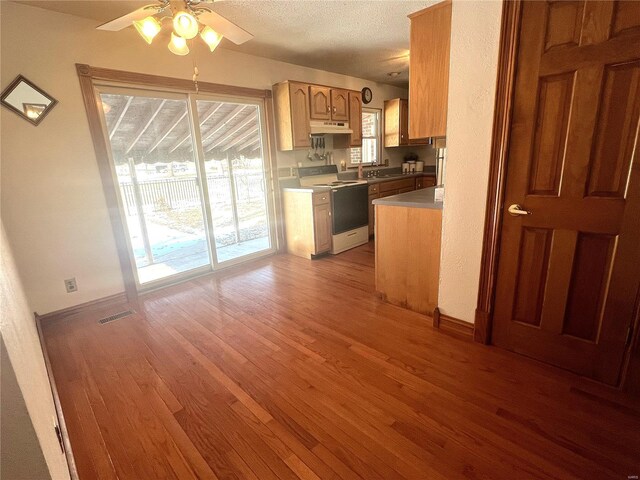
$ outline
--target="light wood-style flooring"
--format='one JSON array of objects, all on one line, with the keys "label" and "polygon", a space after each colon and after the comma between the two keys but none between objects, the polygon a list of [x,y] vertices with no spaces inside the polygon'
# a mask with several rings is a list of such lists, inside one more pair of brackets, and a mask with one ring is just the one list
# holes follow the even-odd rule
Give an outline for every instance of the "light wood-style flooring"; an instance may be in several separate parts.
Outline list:
[{"label": "light wood-style flooring", "polygon": [[240,270],[201,278],[143,296],[139,313],[101,326],[96,319],[121,309],[101,309],[45,322],[44,334],[81,479],[342,479],[375,480],[410,479],[621,479],[640,474],[640,403],[614,390],[515,354],[452,337],[432,328],[430,318],[385,303],[375,296],[373,243],[340,255],[312,261],[286,255],[267,258]]}]

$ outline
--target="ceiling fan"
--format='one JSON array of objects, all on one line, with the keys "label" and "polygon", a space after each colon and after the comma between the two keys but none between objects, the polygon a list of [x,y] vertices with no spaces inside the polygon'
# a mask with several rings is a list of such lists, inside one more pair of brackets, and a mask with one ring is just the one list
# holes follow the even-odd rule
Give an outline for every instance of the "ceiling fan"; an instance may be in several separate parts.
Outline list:
[{"label": "ceiling fan", "polygon": [[172,28],[170,41],[168,47],[171,52],[177,55],[186,55],[190,52],[187,42],[199,35],[209,48],[212,53],[224,37],[239,45],[252,39],[253,35],[222,16],[214,12],[204,4],[213,3],[213,0],[158,0],[156,3],[142,7],[130,13],[98,26],[97,30],[119,31],[133,24],[144,40],[150,44],[162,29],[163,21],[171,21]]}]

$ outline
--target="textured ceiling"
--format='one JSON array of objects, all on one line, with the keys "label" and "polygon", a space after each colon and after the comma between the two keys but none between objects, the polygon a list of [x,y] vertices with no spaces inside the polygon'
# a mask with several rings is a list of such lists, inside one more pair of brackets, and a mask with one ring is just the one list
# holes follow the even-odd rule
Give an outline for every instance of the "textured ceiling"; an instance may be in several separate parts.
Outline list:
[{"label": "textured ceiling", "polygon": [[[328,0],[225,0],[214,3],[215,10],[254,35],[254,39],[240,46],[225,40],[221,47],[296,64],[406,87],[408,83],[409,22],[407,15],[433,4],[439,0],[350,0],[346,1]],[[96,20],[96,26],[153,1],[112,1],[90,0],[81,1],[31,0],[20,0],[21,3]],[[402,73],[393,79],[387,73],[396,71]]]}]

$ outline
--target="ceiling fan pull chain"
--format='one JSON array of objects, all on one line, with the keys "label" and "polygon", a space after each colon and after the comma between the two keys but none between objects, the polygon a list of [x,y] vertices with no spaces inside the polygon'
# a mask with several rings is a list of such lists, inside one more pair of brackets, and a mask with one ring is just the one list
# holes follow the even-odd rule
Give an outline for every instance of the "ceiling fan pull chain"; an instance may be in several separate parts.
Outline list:
[{"label": "ceiling fan pull chain", "polygon": [[195,53],[194,51],[193,65],[194,69],[193,78],[192,76],[195,87],[195,89],[196,95],[199,91],[198,81],[199,71],[196,61]]}]

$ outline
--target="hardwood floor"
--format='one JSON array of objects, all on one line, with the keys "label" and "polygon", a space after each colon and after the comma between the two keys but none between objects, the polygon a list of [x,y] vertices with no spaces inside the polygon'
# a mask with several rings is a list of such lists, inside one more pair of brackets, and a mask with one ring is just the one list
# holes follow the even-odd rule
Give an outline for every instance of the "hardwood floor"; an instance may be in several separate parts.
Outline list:
[{"label": "hardwood floor", "polygon": [[204,277],[142,297],[141,312],[101,326],[96,319],[121,310],[117,307],[45,322],[44,333],[81,479],[316,479],[619,479],[640,473],[640,402],[601,385],[508,352],[448,336],[432,328],[430,318],[383,302],[374,295],[373,244],[339,255],[312,261],[286,255],[265,259],[239,271]]}]

